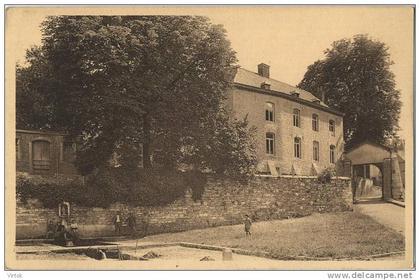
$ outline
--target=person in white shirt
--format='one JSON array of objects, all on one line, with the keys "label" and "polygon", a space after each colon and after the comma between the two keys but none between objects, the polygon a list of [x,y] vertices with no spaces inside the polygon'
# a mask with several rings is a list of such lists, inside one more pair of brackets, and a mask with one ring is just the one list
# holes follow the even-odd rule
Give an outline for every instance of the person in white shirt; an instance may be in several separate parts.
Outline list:
[{"label": "person in white shirt", "polygon": [[118,235],[122,234],[121,233],[122,221],[122,219],[119,211],[114,218],[115,233]]}]

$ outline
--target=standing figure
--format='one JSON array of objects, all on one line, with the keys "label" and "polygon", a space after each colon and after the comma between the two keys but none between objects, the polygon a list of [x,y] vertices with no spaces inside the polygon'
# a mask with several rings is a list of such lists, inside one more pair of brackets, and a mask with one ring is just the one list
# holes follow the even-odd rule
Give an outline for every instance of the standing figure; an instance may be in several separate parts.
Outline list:
[{"label": "standing figure", "polygon": [[120,213],[121,212],[117,212],[116,216],[114,218],[115,233],[118,235],[120,235],[121,234],[122,220]]},{"label": "standing figure", "polygon": [[251,231],[252,221],[248,215],[245,215],[244,225],[246,236],[251,236]]},{"label": "standing figure", "polygon": [[71,220],[70,229],[70,234],[72,238],[74,244],[80,243],[79,242],[80,238],[79,237],[78,225],[76,221],[73,219]]},{"label": "standing figure", "polygon": [[135,235],[136,231],[136,219],[133,213],[131,211],[127,220],[128,228],[129,226],[132,235]]}]

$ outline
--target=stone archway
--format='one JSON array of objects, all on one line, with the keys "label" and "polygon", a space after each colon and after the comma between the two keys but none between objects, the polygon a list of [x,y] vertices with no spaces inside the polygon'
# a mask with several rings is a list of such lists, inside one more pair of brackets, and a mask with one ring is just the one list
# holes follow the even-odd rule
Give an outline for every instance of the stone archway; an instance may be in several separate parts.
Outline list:
[{"label": "stone archway", "polygon": [[[382,174],[382,198],[386,200],[392,198],[397,199],[401,196],[402,188],[402,184],[398,183],[399,169],[397,168],[398,162],[397,158],[393,155],[392,150],[385,146],[378,144],[366,141],[346,151],[345,156],[345,160],[350,167],[350,174],[346,174],[353,179],[353,174],[355,173],[355,169],[359,166],[375,165],[379,168]],[[356,194],[356,182],[352,180],[354,195]]]},{"label": "stone archway", "polygon": [[372,199],[374,200],[383,199],[383,163],[371,163],[369,164],[361,164],[352,166],[352,181],[354,193],[355,200],[361,200]]}]

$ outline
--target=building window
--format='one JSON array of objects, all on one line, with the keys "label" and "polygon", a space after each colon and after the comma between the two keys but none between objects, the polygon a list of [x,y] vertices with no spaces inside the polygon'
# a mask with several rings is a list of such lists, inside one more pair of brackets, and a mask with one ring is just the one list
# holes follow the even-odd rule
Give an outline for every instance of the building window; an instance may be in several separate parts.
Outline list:
[{"label": "building window", "polygon": [[294,109],[293,112],[293,125],[296,127],[300,127],[300,110],[296,109]]},{"label": "building window", "polygon": [[319,131],[319,118],[317,114],[312,114],[312,127],[313,131]]},{"label": "building window", "polygon": [[50,168],[50,144],[48,141],[42,140],[37,140],[32,143],[32,159],[33,169],[39,171],[48,171]]},{"label": "building window", "polygon": [[299,137],[295,137],[294,140],[294,157],[296,158],[300,158],[302,157],[301,144],[301,139]]},{"label": "building window", "polygon": [[319,142],[315,141],[313,143],[313,160],[315,161],[319,161]]},{"label": "building window", "polygon": [[[139,158],[139,162],[138,167],[143,168],[144,168],[143,150],[143,144],[140,143],[139,146],[139,153],[140,157]],[[184,147],[185,149],[185,146]]]},{"label": "building window", "polygon": [[274,154],[275,136],[273,133],[266,133],[266,153],[272,155]]},{"label": "building window", "polygon": [[20,139],[18,138],[16,138],[16,143],[15,141],[16,147],[16,160],[20,160]]},{"label": "building window", "polygon": [[334,145],[330,145],[330,163],[333,164],[335,163],[335,147]]},{"label": "building window", "polygon": [[72,162],[75,160],[76,146],[75,146],[76,144],[72,142],[64,142],[63,145],[63,161],[68,162]]},{"label": "building window", "polygon": [[331,133],[331,135],[335,136],[335,121],[333,120],[329,120],[329,130]]},{"label": "building window", "polygon": [[269,102],[266,102],[265,111],[265,117],[266,121],[269,121],[274,122],[274,104]]}]

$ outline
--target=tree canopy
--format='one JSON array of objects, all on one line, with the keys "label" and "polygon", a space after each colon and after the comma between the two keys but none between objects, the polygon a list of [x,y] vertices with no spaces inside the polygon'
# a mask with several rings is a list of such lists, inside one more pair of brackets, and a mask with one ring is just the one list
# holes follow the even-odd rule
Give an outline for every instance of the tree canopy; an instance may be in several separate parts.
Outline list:
[{"label": "tree canopy", "polygon": [[[17,128],[43,128],[67,131],[73,135],[80,135],[81,145],[77,155],[77,165],[83,173],[89,173],[95,168],[108,162],[114,152],[118,152],[123,165],[135,168],[142,159],[145,168],[151,167],[153,161],[170,168],[180,163],[194,164],[197,168],[237,173],[249,171],[255,161],[253,146],[246,120],[235,120],[224,109],[224,103],[236,66],[236,57],[221,25],[212,25],[207,18],[196,16],[60,16],[47,18],[42,25],[42,45],[27,51],[27,65],[17,67]],[[232,165],[229,169],[222,160],[227,157]]]},{"label": "tree canopy", "polygon": [[400,98],[400,93],[395,87],[394,75],[389,68],[393,63],[390,58],[387,46],[383,43],[372,39],[365,35],[357,35],[350,39],[344,39],[333,42],[332,47],[325,51],[325,58],[317,61],[308,67],[303,79],[297,86],[313,93],[319,98],[324,99],[326,104],[345,113],[344,120],[344,137],[347,147],[359,143],[365,140],[369,140],[383,144],[388,139],[394,137],[397,130],[401,105]]}]

